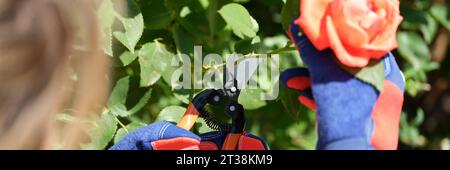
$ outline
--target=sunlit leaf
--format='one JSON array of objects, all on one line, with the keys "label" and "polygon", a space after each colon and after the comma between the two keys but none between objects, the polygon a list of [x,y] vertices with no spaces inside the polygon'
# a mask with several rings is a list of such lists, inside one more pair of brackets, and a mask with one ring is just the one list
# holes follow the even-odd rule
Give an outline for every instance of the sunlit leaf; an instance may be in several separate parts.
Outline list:
[{"label": "sunlit leaf", "polygon": [[126,76],[117,81],[112,91],[108,101],[108,107],[112,107],[116,105],[125,105],[126,100],[129,87],[130,77],[128,76]]},{"label": "sunlit leaf", "polygon": [[181,119],[183,115],[186,110],[186,108],[179,106],[169,106],[165,108],[164,108],[159,114],[156,120],[154,121],[166,121],[176,123]]},{"label": "sunlit leaf", "polygon": [[241,91],[238,101],[241,104],[244,106],[244,109],[253,110],[260,108],[266,105],[266,101],[264,100],[262,100],[261,95],[265,92],[261,89],[252,89],[246,88]]},{"label": "sunlit leaf", "polygon": [[140,84],[142,86],[148,86],[152,85],[157,82],[171,61],[170,60],[173,54],[167,51],[164,45],[156,41],[154,42],[148,43],[142,46],[142,47],[139,51],[139,60],[141,73],[140,74],[141,79]]},{"label": "sunlit leaf", "polygon": [[128,65],[135,60],[138,56],[137,54],[134,54],[128,51],[126,51],[119,56],[119,57],[123,65],[123,66],[127,66]]},{"label": "sunlit leaf", "polygon": [[126,16],[116,15],[117,17],[121,22],[123,26],[125,32],[121,32],[117,31],[112,34],[132,53],[134,53],[135,47],[141,37],[143,33],[144,27],[144,23],[142,14],[136,4],[132,0],[128,0],[128,5],[132,7],[129,7],[134,9],[130,17]]},{"label": "sunlit leaf", "polygon": [[115,18],[115,13],[114,9],[113,4],[110,0],[102,0],[97,12],[97,15],[101,31],[102,31],[102,38],[103,48],[106,54],[112,56],[113,56],[112,43],[112,26],[114,22]]},{"label": "sunlit leaf", "polygon": [[89,131],[90,141],[91,139],[90,143],[81,145],[82,149],[95,150],[105,149],[105,148],[114,136],[115,133],[117,129],[117,122],[115,119],[114,115],[109,112],[103,112],[100,118],[95,123],[93,129]]},{"label": "sunlit leaf", "polygon": [[117,104],[115,105],[109,107],[109,108],[112,114],[117,115],[115,116],[125,117],[131,114],[127,111],[127,110],[126,106],[123,104]]},{"label": "sunlit leaf", "polygon": [[255,36],[259,29],[258,25],[255,20],[251,17],[249,13],[242,5],[234,3],[231,3],[224,6],[218,11],[221,16],[223,17],[226,22],[231,28],[232,29],[234,34],[242,39],[251,38]]}]

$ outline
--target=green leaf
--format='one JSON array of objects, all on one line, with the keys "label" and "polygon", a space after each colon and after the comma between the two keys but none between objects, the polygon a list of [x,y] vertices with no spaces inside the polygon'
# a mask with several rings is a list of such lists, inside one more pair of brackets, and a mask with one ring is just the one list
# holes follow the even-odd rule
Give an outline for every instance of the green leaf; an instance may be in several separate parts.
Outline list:
[{"label": "green leaf", "polygon": [[425,113],[423,109],[422,108],[418,108],[417,113],[417,115],[412,122],[411,122],[413,126],[418,127],[424,122]]},{"label": "green leaf", "polygon": [[266,101],[262,100],[261,99],[261,94],[263,94],[265,92],[261,89],[252,89],[244,88],[240,93],[239,100],[238,98],[239,103],[243,105],[244,109],[249,110],[255,110],[260,108],[266,105]]},{"label": "green leaf", "polygon": [[101,117],[95,123],[95,125],[93,129],[89,131],[89,135],[91,139],[91,142],[87,144],[82,144],[81,147],[82,149],[93,150],[100,150],[105,148],[114,136],[115,133],[117,129],[117,122],[115,119],[114,115],[107,111],[102,113]]},{"label": "green leaf", "polygon": [[438,4],[434,4],[431,8],[430,11],[431,15],[436,18],[436,20],[440,22],[449,32],[450,30],[450,16],[448,4],[441,4],[443,5]]},{"label": "green leaf", "polygon": [[127,98],[127,94],[129,89],[130,79],[130,78],[131,77],[127,76],[123,78],[119,80],[118,80],[114,88],[113,89],[107,105],[110,110],[112,114],[122,117],[125,117],[130,115],[125,105]]},{"label": "green leaf", "polygon": [[140,110],[146,105],[148,101],[151,97],[152,93],[152,89],[149,89],[144,95],[133,108],[129,110],[129,114],[132,115],[130,114],[134,114],[136,113]]},{"label": "green leaf", "polygon": [[141,87],[146,87],[150,86],[154,84],[161,78],[161,74],[157,72],[155,67],[151,64],[148,64],[149,61],[144,59],[143,57],[139,57],[140,69],[141,69],[140,76],[141,77],[140,84]]},{"label": "green leaf", "polygon": [[165,108],[159,113],[159,114],[155,121],[166,121],[176,123],[181,119],[184,114],[186,110],[186,108],[179,106],[169,106]]},{"label": "green leaf", "polygon": [[167,51],[164,45],[156,41],[149,43],[145,44],[139,51],[139,60],[141,72],[140,73],[141,78],[140,85],[143,86],[148,86],[152,85],[157,82],[166,69],[170,65],[171,59],[173,54]]},{"label": "green leaf", "polygon": [[242,39],[251,38],[255,37],[257,32],[258,32],[258,25],[256,21],[251,17],[249,13],[242,5],[234,3],[231,3],[224,6],[218,11],[219,13],[230,27],[233,31],[234,34]]},{"label": "green leaf", "polygon": [[102,33],[101,37],[102,37],[103,48],[105,53],[108,55],[113,56],[112,43],[112,26],[114,22],[115,18],[115,13],[114,9],[113,4],[110,0],[102,0],[102,1],[97,11],[97,16]]},{"label": "green leaf", "polygon": [[126,51],[122,53],[119,57],[123,65],[123,66],[127,66],[128,65],[136,59],[139,56],[128,51]]},{"label": "green leaf", "polygon": [[165,45],[156,41],[155,42],[149,43],[144,44],[140,50],[139,51],[139,55],[147,60],[149,60],[151,65],[153,65],[157,72],[161,74],[162,73],[163,73],[171,61],[169,60],[173,54],[167,51]]},{"label": "green leaf", "polygon": [[354,76],[362,81],[374,86],[380,93],[384,88],[385,72],[383,64],[384,63],[380,61],[375,64],[371,66],[367,66],[362,69],[357,73]]},{"label": "green leaf", "polygon": [[114,105],[109,107],[109,108],[114,115],[122,117],[126,117],[131,114],[127,111],[127,110],[126,106],[123,104],[118,104]]},{"label": "green leaf", "polygon": [[144,23],[142,13],[140,13],[139,9],[135,3],[131,0],[129,0],[128,3],[131,7],[132,8],[136,10],[137,11],[132,11],[136,13],[136,14],[133,13],[131,17],[123,17],[117,14],[116,16],[121,22],[124,28],[124,32],[121,32],[117,31],[112,34],[132,53],[134,53],[135,47],[141,37],[143,33],[144,27]]},{"label": "green leaf", "polygon": [[399,48],[398,46],[398,51],[403,58],[415,69],[418,69],[423,68],[423,64],[424,64],[428,63],[431,57],[431,54],[429,50],[428,46],[424,40],[417,33],[413,32],[399,32],[397,33],[397,37]]},{"label": "green leaf", "polygon": [[428,44],[432,43],[436,35],[438,28],[438,24],[436,21],[430,14],[426,13],[425,16],[427,23],[425,24],[421,24],[419,27],[419,28],[421,31],[425,40]]},{"label": "green leaf", "polygon": [[108,107],[112,107],[116,105],[125,105],[126,100],[129,87],[130,77],[128,76],[126,76],[117,81],[112,91],[108,101]]},{"label": "green leaf", "polygon": [[188,89],[176,89],[172,91],[174,92],[173,93],[175,97],[175,98],[182,102],[182,103],[189,104],[191,97],[192,99],[193,93],[192,95],[192,90]]},{"label": "green leaf", "polygon": [[127,76],[117,81],[117,82],[115,86],[112,91],[111,95],[108,102],[108,106],[112,113],[115,115],[122,117],[126,117],[136,113],[144,107],[147,103],[150,98],[152,93],[152,89],[149,89],[144,95],[132,109],[128,111],[125,105],[129,88],[130,78],[131,77]]},{"label": "green leaf", "polygon": [[125,128],[121,128],[118,130],[117,131],[114,138],[114,142],[115,144],[119,142],[122,138],[133,131],[143,127],[146,125],[143,123],[137,122],[133,122],[125,126]]},{"label": "green leaf", "polygon": [[284,29],[285,30],[289,30],[290,25],[293,20],[298,18],[300,14],[300,7],[299,0],[287,0],[285,4],[283,5],[281,13],[281,22]]},{"label": "green leaf", "polygon": [[412,116],[410,115],[406,112],[402,112],[401,115],[400,119],[399,140],[402,141],[402,142],[414,147],[417,146],[421,146],[426,142],[422,139],[421,135],[422,136],[419,131],[419,126],[423,123],[424,113],[422,109],[418,108],[417,112],[417,116],[411,121],[408,121],[408,117]]}]

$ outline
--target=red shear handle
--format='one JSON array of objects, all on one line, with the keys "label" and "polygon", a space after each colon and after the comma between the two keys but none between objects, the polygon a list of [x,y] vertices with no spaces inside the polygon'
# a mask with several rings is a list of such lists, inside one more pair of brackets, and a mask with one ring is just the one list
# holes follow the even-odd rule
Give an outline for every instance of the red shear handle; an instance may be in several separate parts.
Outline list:
[{"label": "red shear handle", "polygon": [[200,114],[192,103],[190,103],[187,109],[182,118],[178,123],[177,126],[178,126],[187,130],[190,130],[193,126],[198,118],[199,114]]},{"label": "red shear handle", "polygon": [[229,133],[226,138],[223,145],[222,146],[222,150],[235,150],[239,149],[237,147],[240,139],[242,135],[241,133],[236,134],[234,133]]}]

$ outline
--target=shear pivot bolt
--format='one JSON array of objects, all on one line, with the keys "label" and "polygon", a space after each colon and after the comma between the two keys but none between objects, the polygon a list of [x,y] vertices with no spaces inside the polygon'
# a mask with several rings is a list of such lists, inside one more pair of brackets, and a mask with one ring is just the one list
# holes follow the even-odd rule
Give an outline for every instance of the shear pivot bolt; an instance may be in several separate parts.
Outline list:
[{"label": "shear pivot bolt", "polygon": [[232,87],[229,89],[233,92],[236,92],[236,87],[232,86],[234,87]]},{"label": "shear pivot bolt", "polygon": [[213,100],[216,102],[218,102],[220,100],[219,96],[214,96]]},{"label": "shear pivot bolt", "polygon": [[230,111],[235,111],[235,106],[231,106],[229,107]]}]

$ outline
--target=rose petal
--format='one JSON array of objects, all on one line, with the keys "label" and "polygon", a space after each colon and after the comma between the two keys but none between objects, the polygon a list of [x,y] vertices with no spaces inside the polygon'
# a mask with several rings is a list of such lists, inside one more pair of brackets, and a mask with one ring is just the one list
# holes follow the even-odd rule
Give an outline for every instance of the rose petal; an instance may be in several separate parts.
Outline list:
[{"label": "rose petal", "polygon": [[380,9],[376,12],[378,13],[372,12],[370,12],[366,19],[361,23],[363,28],[364,28],[367,33],[369,37],[370,41],[374,41],[372,40],[377,37],[377,35],[386,30],[383,29],[388,22],[385,18],[386,14],[386,13],[384,9]]},{"label": "rose petal", "polygon": [[368,5],[368,0],[336,0],[332,3],[335,4],[340,4],[341,8],[343,8],[343,12],[345,16],[346,17],[350,20],[356,21],[360,21],[364,19],[365,17],[371,10]]},{"label": "rose petal", "polygon": [[301,14],[299,18],[295,22],[301,27],[303,31],[317,49],[321,50],[325,49],[329,47],[328,37],[325,33],[326,31],[324,26],[326,21],[324,20],[329,4],[333,0],[301,0]]},{"label": "rose petal", "polygon": [[346,49],[344,45],[341,42],[337,33],[331,17],[327,15],[326,20],[326,26],[330,44],[331,50],[332,48],[338,60],[343,64],[350,67],[362,67],[366,66],[369,62],[370,58],[369,53],[368,53],[364,51],[353,49]]},{"label": "rose petal", "polygon": [[398,47],[397,46],[396,32],[400,24],[403,19],[400,15],[398,2],[394,1],[387,1],[385,8],[386,13],[386,17],[385,19],[387,22],[384,27],[382,32],[381,30],[377,36],[372,40],[370,44],[364,46],[365,49],[370,50],[373,55],[372,57],[377,58],[379,58],[383,56],[388,52]]},{"label": "rose petal", "polygon": [[[348,1],[335,0],[331,5],[331,16],[334,24],[337,29],[337,32],[342,42],[345,46],[349,46],[353,48],[361,48],[365,44],[369,44],[369,38],[365,30],[360,27],[358,23],[359,22],[358,18],[364,17],[359,15],[364,15],[364,10],[358,9],[352,9],[357,7],[350,3],[345,3]],[[351,0],[354,1],[365,1],[363,0]],[[361,3],[356,3],[359,4]]]}]

